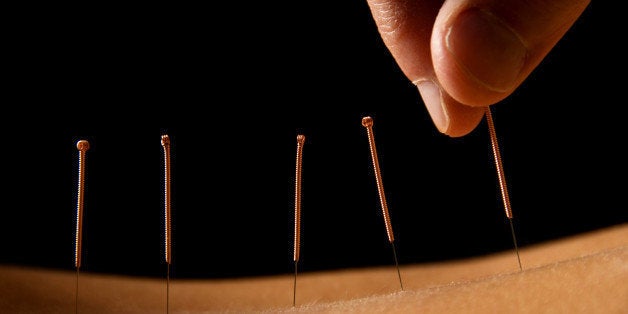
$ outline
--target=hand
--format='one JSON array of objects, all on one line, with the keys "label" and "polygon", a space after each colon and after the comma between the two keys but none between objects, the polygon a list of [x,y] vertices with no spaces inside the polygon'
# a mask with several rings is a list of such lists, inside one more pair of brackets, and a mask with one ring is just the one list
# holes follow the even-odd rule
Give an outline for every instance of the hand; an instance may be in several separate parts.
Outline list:
[{"label": "hand", "polygon": [[480,122],[485,111],[483,107],[497,103],[511,94],[528,76],[569,29],[589,4],[591,0],[555,0],[551,1],[487,0],[367,0],[373,16],[383,40],[403,72],[417,87],[437,129],[442,133],[454,137],[464,136],[472,131]]}]

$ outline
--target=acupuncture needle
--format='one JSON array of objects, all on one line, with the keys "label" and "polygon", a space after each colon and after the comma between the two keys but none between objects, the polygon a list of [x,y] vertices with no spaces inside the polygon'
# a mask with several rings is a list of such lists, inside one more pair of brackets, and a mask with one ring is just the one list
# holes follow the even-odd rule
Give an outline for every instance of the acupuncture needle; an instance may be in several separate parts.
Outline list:
[{"label": "acupuncture needle", "polygon": [[391,244],[401,290],[404,290],[401,278],[397,256],[394,240],[394,236],[385,195],[377,153],[373,131],[373,117],[367,116],[362,118],[362,125],[366,128],[368,137],[372,161],[375,172],[375,175],[377,187],[381,205],[385,223],[388,239]]},{"label": "acupuncture needle", "polygon": [[522,270],[522,266],[513,224],[513,217],[506,181],[499,146],[490,107],[486,106],[485,113],[490,135],[492,149],[496,166],[499,184],[505,211],[505,213],[509,221],[513,242],[520,270]]},{"label": "acupuncture needle", "polygon": [[296,306],[296,296],[297,274],[297,268],[300,255],[300,234],[301,212],[301,196],[302,174],[302,161],[303,147],[305,140],[305,136],[300,133],[297,137],[296,169],[295,184],[295,208],[294,212],[295,216],[294,223],[294,249],[293,253],[294,267],[293,299],[293,306]]},{"label": "acupuncture needle", "polygon": [[170,271],[172,254],[171,249],[172,249],[171,230],[171,178],[170,155],[170,139],[168,135],[161,135],[161,144],[163,148],[164,156],[164,227],[164,243],[165,261],[167,265],[166,284],[166,312],[169,313],[169,297],[170,275]]},{"label": "acupuncture needle", "polygon": [[82,240],[82,225],[84,204],[85,192],[85,178],[86,152],[90,147],[88,140],[79,140],[76,145],[79,152],[78,175],[77,209],[76,219],[75,248],[75,266],[76,270],[75,305],[75,312],[78,313],[79,295],[79,276],[81,264]]}]

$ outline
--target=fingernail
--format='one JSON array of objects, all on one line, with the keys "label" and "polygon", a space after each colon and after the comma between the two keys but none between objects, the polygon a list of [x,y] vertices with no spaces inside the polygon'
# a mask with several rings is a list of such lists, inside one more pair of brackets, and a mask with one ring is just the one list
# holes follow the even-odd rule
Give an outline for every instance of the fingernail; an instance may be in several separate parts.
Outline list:
[{"label": "fingernail", "polygon": [[421,81],[415,83],[426,107],[437,129],[442,133],[446,134],[449,126],[449,118],[443,104],[441,90],[438,85],[437,85],[431,81]]},{"label": "fingernail", "polygon": [[486,11],[475,8],[463,12],[458,16],[449,29],[446,36],[446,47],[471,76],[490,89],[499,92],[506,92],[514,86],[524,63],[527,50],[520,38],[514,31],[498,18]]}]

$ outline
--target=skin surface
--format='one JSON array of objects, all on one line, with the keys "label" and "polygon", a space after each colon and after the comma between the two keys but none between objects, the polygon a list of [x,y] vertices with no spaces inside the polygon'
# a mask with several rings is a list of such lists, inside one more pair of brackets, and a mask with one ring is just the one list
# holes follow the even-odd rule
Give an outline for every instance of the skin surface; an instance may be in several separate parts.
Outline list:
[{"label": "skin surface", "polygon": [[369,0],[368,4],[383,40],[406,77],[416,85],[437,129],[442,133],[454,137],[464,136],[473,130],[480,122],[484,111],[480,108],[497,103],[513,93],[539,64],[576,21],[589,4],[591,0],[561,0],[547,1],[539,0],[515,1],[495,0]]},{"label": "skin surface", "polygon": [[[292,275],[220,280],[172,280],[170,288],[170,313],[254,312],[311,312],[322,313],[359,312],[406,313],[411,312],[432,313],[485,313],[489,312],[518,313],[625,313],[628,303],[628,225],[624,224],[524,248],[520,252],[524,269],[520,272],[513,251],[469,259],[427,264],[401,265],[401,273],[405,289],[401,292],[395,269],[391,267],[342,270],[299,274],[295,307],[292,307]],[[74,272],[6,266],[0,266],[0,307],[9,313],[74,313],[76,276]],[[80,273],[79,313],[166,313],[166,281],[161,279]]]}]

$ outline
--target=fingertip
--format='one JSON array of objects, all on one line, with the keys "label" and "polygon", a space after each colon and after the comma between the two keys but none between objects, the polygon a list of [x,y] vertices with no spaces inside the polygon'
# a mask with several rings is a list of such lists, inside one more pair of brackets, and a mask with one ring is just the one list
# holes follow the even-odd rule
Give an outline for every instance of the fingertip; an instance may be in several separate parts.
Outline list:
[{"label": "fingertip", "polygon": [[447,112],[443,106],[442,92],[439,86],[433,82],[428,80],[423,80],[415,83],[424,103],[433,122],[438,131],[444,134],[447,134],[449,127],[449,118]]},{"label": "fingertip", "polygon": [[446,102],[451,122],[447,135],[451,137],[460,137],[465,136],[474,131],[483,119],[486,107],[479,107],[469,106],[461,104],[452,98],[450,97],[446,97]]},{"label": "fingertip", "polygon": [[484,107],[474,107],[461,104],[450,96],[444,93],[441,87],[435,82],[428,80],[423,80],[414,82],[420,94],[424,104],[435,126],[440,133],[452,137],[461,137],[466,135],[474,130],[483,118]]}]

